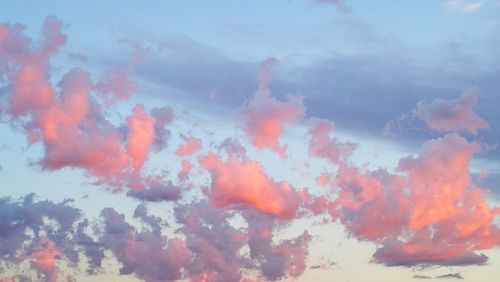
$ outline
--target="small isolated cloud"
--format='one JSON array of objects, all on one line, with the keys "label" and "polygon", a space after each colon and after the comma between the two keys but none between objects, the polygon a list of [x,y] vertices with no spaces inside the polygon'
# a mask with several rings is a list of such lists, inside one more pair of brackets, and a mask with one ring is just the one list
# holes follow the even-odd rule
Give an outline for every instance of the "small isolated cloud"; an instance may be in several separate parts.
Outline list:
[{"label": "small isolated cloud", "polygon": [[500,27],[500,19],[494,19],[492,20],[488,21],[487,20],[486,25],[491,28],[495,28]]},{"label": "small isolated cloud", "polygon": [[452,0],[447,0],[443,5],[446,10],[456,12],[462,13],[466,13],[475,12],[481,9],[485,1],[472,1]]},{"label": "small isolated cloud", "polygon": [[413,278],[418,279],[432,279],[432,278],[431,276],[421,275],[414,275]]},{"label": "small isolated cloud", "polygon": [[413,111],[413,115],[425,122],[428,127],[433,130],[443,132],[468,132],[476,136],[478,129],[487,129],[489,126],[486,121],[473,112],[473,108],[476,103],[476,95],[474,91],[470,90],[463,93],[460,98],[451,100],[435,99],[428,104],[422,101],[419,102]]},{"label": "small isolated cloud", "polygon": [[345,2],[344,0],[313,0],[312,3],[315,4],[320,4],[333,5],[341,12],[347,12],[349,11],[349,7],[348,6]]},{"label": "small isolated cloud", "polygon": [[459,279],[463,280],[464,279],[461,275],[460,273],[452,273],[448,274],[442,275],[436,277],[436,278],[449,279]]}]

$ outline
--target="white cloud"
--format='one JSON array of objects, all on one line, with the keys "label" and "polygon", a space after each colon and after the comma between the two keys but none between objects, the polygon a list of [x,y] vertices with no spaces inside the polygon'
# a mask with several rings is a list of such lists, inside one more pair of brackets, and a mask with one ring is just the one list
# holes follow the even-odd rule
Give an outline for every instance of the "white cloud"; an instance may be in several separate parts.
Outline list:
[{"label": "white cloud", "polygon": [[448,0],[443,4],[444,8],[450,11],[462,13],[466,13],[475,12],[481,9],[485,2],[486,1],[472,1],[452,0]]}]

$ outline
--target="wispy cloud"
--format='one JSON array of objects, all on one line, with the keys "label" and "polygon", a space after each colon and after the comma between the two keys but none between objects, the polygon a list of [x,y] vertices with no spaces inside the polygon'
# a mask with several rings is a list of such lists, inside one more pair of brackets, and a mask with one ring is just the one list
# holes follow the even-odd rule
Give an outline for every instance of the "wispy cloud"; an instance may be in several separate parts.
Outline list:
[{"label": "wispy cloud", "polygon": [[469,13],[479,11],[483,6],[485,2],[486,1],[474,1],[454,0],[447,0],[443,5],[446,10],[462,13]]}]

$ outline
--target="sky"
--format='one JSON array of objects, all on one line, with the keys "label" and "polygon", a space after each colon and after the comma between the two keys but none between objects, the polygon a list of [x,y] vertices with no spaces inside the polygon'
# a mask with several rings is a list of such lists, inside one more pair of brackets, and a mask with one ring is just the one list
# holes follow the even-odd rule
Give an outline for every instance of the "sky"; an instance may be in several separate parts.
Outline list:
[{"label": "sky", "polygon": [[142,1],[0,1],[0,282],[25,281],[193,281],[353,281],[440,281],[453,280],[495,282],[500,276],[500,150],[500,0],[370,1],[366,0]]}]

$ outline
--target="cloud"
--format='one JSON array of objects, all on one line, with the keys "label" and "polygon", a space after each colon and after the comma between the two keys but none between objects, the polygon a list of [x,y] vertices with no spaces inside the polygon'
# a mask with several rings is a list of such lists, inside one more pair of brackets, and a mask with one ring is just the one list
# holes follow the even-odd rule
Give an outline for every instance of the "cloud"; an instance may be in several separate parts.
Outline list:
[{"label": "cloud", "polygon": [[463,93],[460,98],[452,100],[444,100],[439,98],[432,100],[430,104],[426,104],[424,101],[419,102],[413,112],[414,115],[425,122],[430,129],[443,132],[462,132],[464,131],[476,135],[479,129],[486,129],[489,127],[487,123],[472,110],[472,109],[476,102],[476,94],[472,91],[468,91]]},{"label": "cloud", "polygon": [[485,1],[476,1],[450,0],[446,0],[443,5],[447,10],[462,13],[468,13],[475,12],[481,9]]},{"label": "cloud", "polygon": [[127,195],[142,201],[156,202],[167,201],[174,201],[180,199],[181,195],[181,191],[179,187],[175,185],[170,181],[150,181],[149,186],[141,189],[133,189],[128,191]]},{"label": "cloud", "polygon": [[195,152],[201,149],[202,145],[200,140],[191,136],[187,137],[183,136],[184,142],[186,143],[181,144],[176,151],[177,155],[182,157],[193,154]]},{"label": "cloud", "polygon": [[[20,264],[26,261],[30,263],[32,269],[39,273],[43,281],[52,282],[57,280],[58,272],[56,261],[63,258],[76,265],[80,261],[78,255],[78,248],[75,238],[74,225],[80,222],[82,215],[81,211],[71,206],[69,199],[58,204],[50,201],[35,201],[34,195],[30,194],[16,201],[9,198],[0,198],[0,260],[3,266],[11,266]],[[55,225],[49,224],[51,220]]]},{"label": "cloud", "polygon": [[54,17],[47,17],[44,22],[41,42],[36,42],[24,35],[21,26],[1,25],[0,46],[0,65],[5,68],[6,86],[6,114],[10,117],[13,124],[23,129],[30,144],[41,143],[44,148],[44,154],[39,163],[44,170],[57,170],[67,167],[82,169],[96,180],[95,184],[107,184],[118,190],[124,187],[142,189],[145,185],[141,169],[150,151],[154,148],[158,150],[165,147],[168,131],[164,128],[171,121],[172,113],[168,107],[153,109],[152,114],[148,113],[142,105],[136,105],[123,127],[117,127],[107,120],[103,105],[114,99],[128,99],[134,89],[133,84],[124,72],[117,68],[105,72],[103,77],[97,83],[93,82],[89,73],[78,68],[74,68],[64,74],[56,85],[52,85],[50,60],[61,50],[68,38],[62,31],[63,24]]},{"label": "cloud", "polygon": [[135,173],[140,170],[146,159],[149,151],[149,146],[153,143],[155,131],[154,128],[154,118],[146,112],[142,106],[136,105],[133,110],[133,113],[127,119],[129,131],[127,137],[126,151],[132,160],[132,167]]},{"label": "cloud", "polygon": [[436,278],[449,279],[458,279],[462,280],[464,279],[461,275],[460,273],[449,273],[451,274],[441,275],[436,277]]},{"label": "cloud", "polygon": [[155,134],[154,138],[153,147],[157,152],[163,150],[167,145],[167,141],[170,136],[170,131],[166,129],[166,126],[172,122],[173,116],[173,110],[167,106],[163,106],[165,107],[154,108],[150,111],[154,119],[154,128]]},{"label": "cloud", "polygon": [[466,140],[455,133],[451,133],[437,139],[426,141],[420,156],[401,158],[397,170],[398,174],[393,175],[383,170],[364,172],[358,168],[341,164],[332,187],[338,192],[338,198],[329,203],[328,208],[333,217],[339,219],[346,227],[349,233],[360,239],[375,242],[379,247],[373,255],[373,261],[390,266],[412,266],[425,264],[444,265],[459,265],[484,264],[488,257],[475,251],[493,248],[500,245],[499,236],[500,230],[494,223],[494,218],[499,214],[497,209],[489,207],[484,197],[482,189],[476,187],[472,181],[469,172],[469,166],[472,155],[480,151],[480,145]]},{"label": "cloud", "polygon": [[421,275],[414,275],[413,278],[418,279],[432,279],[432,278],[431,276]]},{"label": "cloud", "polygon": [[334,123],[330,121],[326,120],[318,119],[312,119],[311,121],[312,125],[309,134],[311,138],[309,144],[309,148],[308,148],[310,156],[323,158],[329,161],[334,164],[336,164],[344,160],[350,156],[352,152],[356,149],[356,145],[352,143],[340,143],[334,138],[329,137],[330,132],[332,132],[334,128]]},{"label": "cloud", "polygon": [[240,113],[243,131],[248,135],[252,144],[258,149],[269,148],[284,158],[287,146],[279,144],[279,139],[283,133],[285,124],[294,124],[304,115],[305,109],[300,96],[289,96],[287,102],[281,102],[270,96],[268,88],[271,78],[271,74],[272,68],[279,62],[274,58],[269,58],[262,62],[260,66],[259,87],[253,98],[242,108]]},{"label": "cloud", "polygon": [[271,214],[281,218],[288,219],[294,218],[299,207],[300,199],[294,188],[287,181],[277,182],[267,176],[263,170],[262,166],[259,162],[248,160],[239,160],[233,157],[229,157],[226,161],[222,161],[219,156],[213,153],[210,153],[199,161],[203,168],[210,172],[212,179],[211,188],[209,192],[210,203],[217,207],[224,207],[243,208],[250,207],[265,213]]},{"label": "cloud", "polygon": [[99,81],[95,84],[94,88],[97,92],[97,94],[103,96],[106,104],[110,105],[117,101],[126,100],[136,91],[136,87],[133,81],[131,81],[125,71],[119,68],[112,68],[106,70],[102,75]]},{"label": "cloud", "polygon": [[181,160],[181,170],[178,174],[177,176],[180,181],[182,182],[187,180],[188,176],[191,171],[192,167],[192,165],[189,161],[185,160]]},{"label": "cloud", "polygon": [[62,255],[51,240],[43,238],[38,241],[29,255],[33,268],[37,270],[45,275],[45,281],[50,282],[56,282],[58,275],[58,269],[56,265],[56,259],[60,259]]},{"label": "cloud", "polygon": [[349,11],[349,7],[347,5],[344,0],[312,0],[313,3],[322,4],[333,5],[341,12],[347,12]]},{"label": "cloud", "polygon": [[[132,226],[126,222],[123,214],[118,213],[113,209],[107,208],[102,211],[101,215],[104,223],[104,229],[102,235],[98,241],[111,251],[122,265],[120,269],[120,275],[133,274],[147,282],[182,279],[181,268],[188,263],[191,255],[183,241],[179,239],[168,239],[157,232],[144,230],[139,232]],[[136,212],[135,216],[139,218],[144,218],[144,215]]]}]

